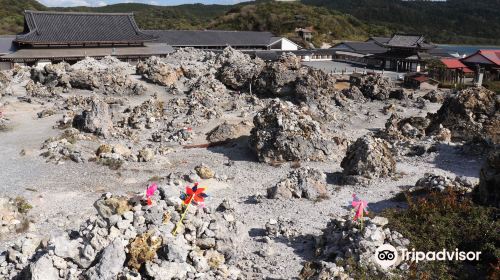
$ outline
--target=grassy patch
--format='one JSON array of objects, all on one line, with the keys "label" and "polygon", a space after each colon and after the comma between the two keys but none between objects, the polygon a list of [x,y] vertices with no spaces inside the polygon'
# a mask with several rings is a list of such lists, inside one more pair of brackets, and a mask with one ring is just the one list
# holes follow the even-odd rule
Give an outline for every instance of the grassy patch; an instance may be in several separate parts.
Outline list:
[{"label": "grassy patch", "polygon": [[410,275],[411,279],[486,279],[494,274],[494,266],[498,267],[498,261],[500,257],[500,222],[498,218],[499,212],[497,208],[487,207],[474,204],[470,199],[452,191],[449,190],[443,193],[432,193],[425,197],[415,198],[407,197],[408,209],[387,209],[381,214],[389,219],[389,228],[398,231],[411,241],[411,247],[419,251],[439,251],[445,249],[453,252],[457,247],[459,251],[482,251],[480,261],[476,262],[464,261],[440,261],[420,262],[416,264],[411,264]]},{"label": "grassy patch", "polygon": [[30,205],[24,197],[21,197],[19,196],[14,199],[15,208],[16,207],[19,213],[23,214],[27,214],[29,211],[29,210],[33,208],[31,204]]}]

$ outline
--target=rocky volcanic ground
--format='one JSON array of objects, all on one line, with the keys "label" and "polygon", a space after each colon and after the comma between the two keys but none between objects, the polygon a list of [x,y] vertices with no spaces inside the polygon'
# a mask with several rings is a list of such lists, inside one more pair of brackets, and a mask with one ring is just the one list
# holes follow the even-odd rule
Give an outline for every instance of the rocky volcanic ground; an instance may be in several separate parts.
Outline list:
[{"label": "rocky volcanic ground", "polygon": [[[385,242],[401,248],[409,246],[408,239],[386,227],[387,220],[381,217],[367,218],[364,233],[347,217],[353,193],[368,202],[370,211],[375,213],[385,208],[406,206],[391,199],[404,189],[452,187],[469,191],[478,184],[481,166],[488,171],[481,180],[481,198],[491,203],[499,203],[498,182],[493,179],[500,166],[484,161],[500,140],[500,97],[484,88],[467,89],[461,92],[441,91],[425,92],[399,88],[383,77],[370,75],[342,90],[343,78],[301,65],[297,56],[285,55],[277,62],[264,62],[229,48],[219,54],[190,49],[180,50],[166,58],[152,58],[133,66],[111,58],[101,60],[87,59],[74,65],[60,64],[34,68],[20,67],[0,73],[0,184],[2,191],[0,201],[0,278],[35,279],[277,279],[297,278],[348,279],[343,267],[326,261],[309,276],[306,262],[325,258],[333,252],[340,258],[354,257],[371,269],[378,270],[372,259],[374,249]],[[205,208],[191,207],[177,236],[171,233],[183,210],[178,194],[196,181],[209,189]],[[159,187],[150,205],[145,204],[144,191],[154,181]],[[409,269],[403,262],[390,274],[399,275]],[[317,254],[318,245],[324,247],[321,254]]]}]

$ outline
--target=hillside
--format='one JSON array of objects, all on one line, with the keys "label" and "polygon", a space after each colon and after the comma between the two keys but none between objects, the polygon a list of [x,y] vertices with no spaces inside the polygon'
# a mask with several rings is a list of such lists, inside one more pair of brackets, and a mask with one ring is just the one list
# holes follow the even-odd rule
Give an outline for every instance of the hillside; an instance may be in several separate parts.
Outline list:
[{"label": "hillside", "polygon": [[374,33],[379,35],[388,33],[387,29],[365,24],[352,16],[343,14],[329,9],[305,5],[300,3],[264,2],[246,5],[236,7],[230,10],[223,16],[216,18],[209,26],[209,28],[220,29],[249,30],[260,31],[267,30],[277,34],[285,35],[290,38],[300,40],[296,36],[294,31],[296,27],[307,27],[312,26],[315,31],[314,43],[318,46],[322,42],[329,42],[339,39],[351,39],[349,40],[364,39]]},{"label": "hillside", "polygon": [[302,0],[303,3],[337,10],[354,16],[364,22],[386,26],[392,30],[413,33],[426,34],[432,41],[442,43],[473,44],[487,44],[500,45],[500,0],[449,0],[445,2],[415,1],[387,0]]},{"label": "hillside", "polygon": [[[351,40],[364,39],[371,35],[389,35],[395,31],[424,34],[433,41],[438,43],[481,44],[500,45],[500,15],[498,11],[500,0],[481,0],[477,1],[461,0],[450,0],[444,2],[386,0],[302,0],[302,4],[261,0],[254,2],[246,2],[235,5],[208,5],[194,4],[174,6],[158,6],[128,3],[99,7],[50,8],[51,10],[66,11],[109,12],[134,12],[139,26],[143,29],[203,29],[207,28],[241,30],[268,30],[280,35],[285,35],[299,42],[294,32],[294,28],[313,26],[316,32],[314,39],[315,45],[319,46],[321,42],[330,42],[340,39],[347,39]],[[23,9],[47,10],[50,9],[34,0],[0,0],[0,34],[11,34],[21,32],[23,28]]]},{"label": "hillside", "polygon": [[38,2],[34,0],[0,0],[0,34],[12,34],[20,32],[23,30],[23,11],[27,9],[40,10],[44,10],[47,8]]},{"label": "hillside", "polygon": [[88,7],[60,8],[56,10],[65,11],[107,12],[134,12],[137,23],[143,29],[200,29],[205,28],[207,23],[216,17],[224,14],[234,6],[227,5],[212,5],[190,4],[175,6],[158,6],[143,4],[126,3],[122,4],[118,4],[101,7],[96,7],[92,8]]}]

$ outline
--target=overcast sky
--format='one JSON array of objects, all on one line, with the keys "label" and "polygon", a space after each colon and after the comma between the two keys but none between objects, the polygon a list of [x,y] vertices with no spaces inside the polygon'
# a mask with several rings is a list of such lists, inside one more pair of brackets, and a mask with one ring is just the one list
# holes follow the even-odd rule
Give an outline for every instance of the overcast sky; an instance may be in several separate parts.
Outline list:
[{"label": "overcast sky", "polygon": [[132,1],[120,0],[37,0],[47,6],[56,7],[79,6],[103,6],[108,4],[123,3],[134,2],[139,3],[143,3],[157,5],[175,5],[193,3],[216,4],[234,4],[239,2],[243,2],[243,0],[136,0]]}]

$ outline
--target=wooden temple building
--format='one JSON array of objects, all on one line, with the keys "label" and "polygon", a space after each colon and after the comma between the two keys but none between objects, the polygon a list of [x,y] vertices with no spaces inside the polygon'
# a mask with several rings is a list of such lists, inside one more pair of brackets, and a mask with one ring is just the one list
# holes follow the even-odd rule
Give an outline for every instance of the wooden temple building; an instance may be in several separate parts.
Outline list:
[{"label": "wooden temple building", "polygon": [[155,55],[160,56],[168,55],[174,50],[168,45],[155,43],[156,37],[145,33],[139,29],[132,14],[128,13],[73,13],[30,11],[25,11],[24,32],[16,36],[13,41],[16,51],[1,56],[0,60],[4,62],[19,63],[30,65],[40,62],[56,62],[61,61],[74,62],[87,57],[100,58],[111,55],[126,61],[134,61]]},{"label": "wooden temple building", "polygon": [[424,36],[420,35],[395,34],[391,37],[372,37],[366,41],[362,42],[343,42],[331,48],[336,50],[335,60],[347,62],[373,68],[382,69],[399,72],[419,72],[424,70],[426,61],[432,59],[449,58],[454,57],[445,50],[427,41]]},{"label": "wooden temple building", "polygon": [[266,57],[273,57],[285,51],[298,51],[300,47],[286,38],[276,36],[269,32],[237,31],[205,30],[140,30],[136,23],[132,13],[92,13],[70,12],[25,11],[24,26],[24,31],[19,35],[0,36],[0,69],[10,69],[14,63],[32,65],[43,63],[65,61],[71,63],[81,60],[87,57],[101,58],[107,56],[114,56],[124,61],[133,62],[153,56],[165,57],[177,48],[190,47],[215,51],[221,51],[228,46],[251,53],[258,53]]}]

